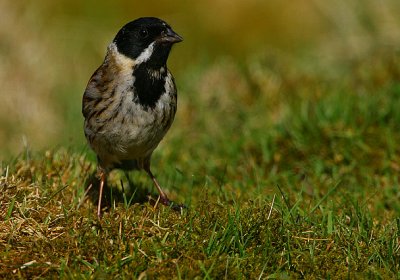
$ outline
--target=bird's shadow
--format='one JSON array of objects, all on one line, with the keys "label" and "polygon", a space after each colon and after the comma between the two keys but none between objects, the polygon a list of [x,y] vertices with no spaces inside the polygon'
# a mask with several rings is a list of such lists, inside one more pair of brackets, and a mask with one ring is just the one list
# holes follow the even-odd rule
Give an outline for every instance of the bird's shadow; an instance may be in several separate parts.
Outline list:
[{"label": "bird's shadow", "polygon": [[[151,193],[145,187],[142,183],[134,183],[131,179],[126,172],[125,176],[127,179],[128,186],[127,187],[123,181],[124,180],[120,180],[121,188],[118,188],[117,184],[110,184],[106,179],[103,189],[102,203],[101,207],[103,211],[107,211],[114,205],[120,203],[129,206],[137,203],[142,204],[149,203],[154,204],[158,196]],[[98,205],[99,195],[99,191],[100,181],[98,177],[94,171],[88,178],[85,182],[85,190],[86,196],[94,205]]]}]

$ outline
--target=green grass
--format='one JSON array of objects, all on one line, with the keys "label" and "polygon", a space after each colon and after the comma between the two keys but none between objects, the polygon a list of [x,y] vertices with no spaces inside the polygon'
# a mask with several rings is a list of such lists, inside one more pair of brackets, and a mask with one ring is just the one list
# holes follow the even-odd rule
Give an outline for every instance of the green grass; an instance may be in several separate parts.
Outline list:
[{"label": "green grass", "polygon": [[188,209],[178,213],[166,207],[154,205],[157,194],[145,173],[131,173],[128,179],[116,171],[110,176],[105,202],[109,205],[101,222],[96,219],[96,184],[87,192],[96,165],[89,149],[61,148],[40,152],[27,151],[2,165],[0,184],[0,278],[124,279],[139,278],[144,279],[395,279],[400,277],[400,193],[399,186],[400,154],[400,66],[397,53],[377,52],[346,64],[324,65],[308,63],[306,67],[279,57],[256,57],[245,63],[238,64],[228,59],[187,71],[178,81],[180,89],[180,104],[176,121],[167,137],[154,154],[153,169],[172,200],[188,204]]}]

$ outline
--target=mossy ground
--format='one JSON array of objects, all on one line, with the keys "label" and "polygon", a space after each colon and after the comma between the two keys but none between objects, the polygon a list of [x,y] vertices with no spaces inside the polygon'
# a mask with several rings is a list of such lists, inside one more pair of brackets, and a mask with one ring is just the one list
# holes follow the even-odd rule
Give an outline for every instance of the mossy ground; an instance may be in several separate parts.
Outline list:
[{"label": "mossy ground", "polygon": [[245,64],[237,64],[230,60],[222,60],[211,66],[192,70],[180,80],[180,109],[173,127],[154,156],[153,169],[169,195],[174,201],[187,204],[188,208],[179,212],[156,204],[157,195],[145,173],[132,172],[128,178],[117,171],[110,176],[104,202],[106,208],[101,222],[96,218],[97,186],[93,176],[96,164],[89,149],[59,148],[41,152],[27,151],[2,164],[0,184],[0,278],[124,279],[346,279],[350,278],[391,279],[400,278],[400,196],[399,183],[400,161],[400,66],[398,53],[378,52],[335,68],[307,70],[288,63],[278,57],[257,57]]}]

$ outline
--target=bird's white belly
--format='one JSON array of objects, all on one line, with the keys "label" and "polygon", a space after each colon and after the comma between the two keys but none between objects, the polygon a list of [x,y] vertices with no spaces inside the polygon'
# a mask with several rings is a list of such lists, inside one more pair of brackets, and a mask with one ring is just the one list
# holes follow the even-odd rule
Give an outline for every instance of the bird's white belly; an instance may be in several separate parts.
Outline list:
[{"label": "bird's white belly", "polygon": [[[164,94],[153,109],[145,109],[140,105],[131,101],[131,98],[126,98],[126,100],[121,107],[120,119],[125,118],[124,122],[114,122],[114,126],[109,126],[109,131],[104,132],[114,139],[111,142],[115,144],[113,148],[115,156],[120,160],[124,160],[142,158],[149,156],[163,138],[170,126],[172,120],[169,115],[173,110],[172,99],[166,94]],[[171,119],[170,123],[165,124],[161,121],[167,119]]]}]

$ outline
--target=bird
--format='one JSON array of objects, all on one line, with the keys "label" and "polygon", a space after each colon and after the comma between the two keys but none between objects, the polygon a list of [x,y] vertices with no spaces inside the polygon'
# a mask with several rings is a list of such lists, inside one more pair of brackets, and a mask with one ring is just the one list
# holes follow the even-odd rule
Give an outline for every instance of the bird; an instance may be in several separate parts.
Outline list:
[{"label": "bird", "polygon": [[166,134],[173,122],[177,108],[177,89],[174,78],[167,66],[167,61],[173,45],[182,41],[182,37],[171,28],[164,20],[153,17],[142,17],[127,23],[118,31],[114,39],[108,46],[104,61],[91,77],[88,82],[82,98],[82,113],[84,117],[84,133],[88,143],[97,156],[97,174],[100,182],[97,215],[100,219],[102,212],[101,203],[103,189],[107,179],[107,175],[114,169],[131,170],[143,170],[148,174],[158,191],[160,203],[168,206],[172,204],[150,169],[151,155]]}]

